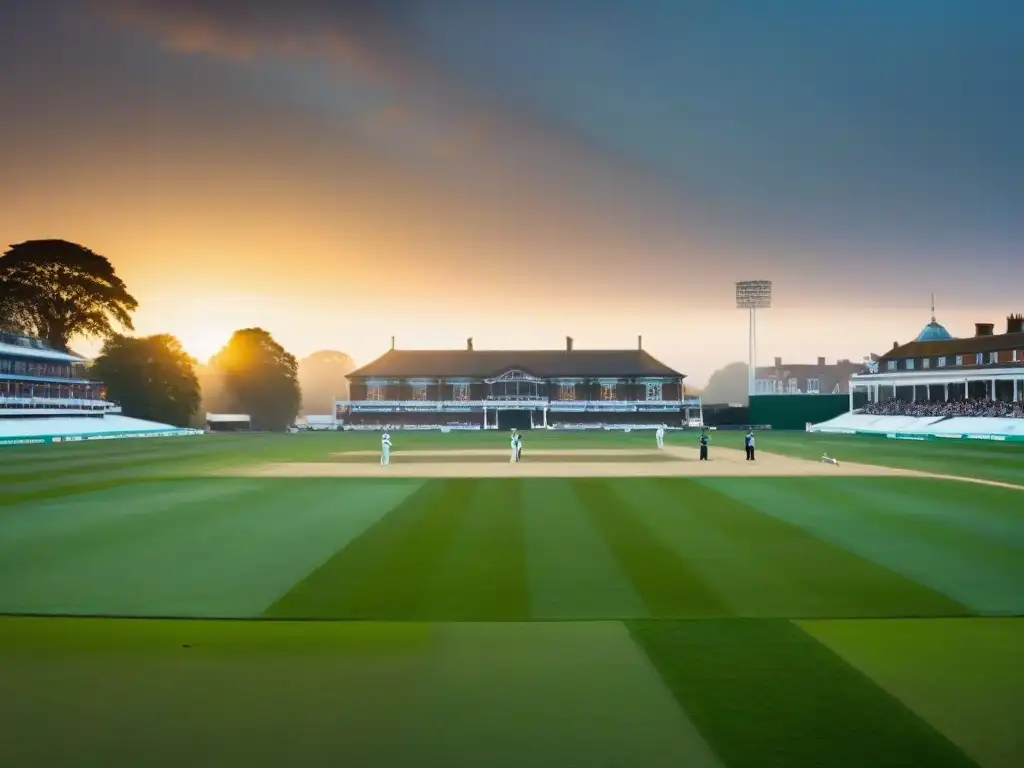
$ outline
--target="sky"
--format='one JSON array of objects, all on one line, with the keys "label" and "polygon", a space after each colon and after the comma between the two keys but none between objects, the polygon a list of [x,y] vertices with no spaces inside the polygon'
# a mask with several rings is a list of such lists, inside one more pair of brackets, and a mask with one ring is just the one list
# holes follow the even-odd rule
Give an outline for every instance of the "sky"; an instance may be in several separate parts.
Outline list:
[{"label": "sky", "polygon": [[[773,307],[758,314],[759,362],[858,359],[913,337],[930,317],[930,295],[937,295],[937,316],[957,336],[1023,309],[1024,259],[1024,3],[1007,0],[647,0],[362,0],[6,0],[0,14],[0,246],[41,238],[71,239],[109,257],[139,302],[136,333],[173,332],[201,360],[211,355],[240,327],[263,326],[299,358],[322,348],[343,350],[363,364],[389,348],[461,347],[471,335],[477,348],[558,348],[572,335],[578,348],[631,348],[642,333],[646,349],[700,383],[718,367],[747,357],[747,315],[734,307],[736,280],[773,280]],[[90,354],[97,344],[80,339],[75,348]]]}]

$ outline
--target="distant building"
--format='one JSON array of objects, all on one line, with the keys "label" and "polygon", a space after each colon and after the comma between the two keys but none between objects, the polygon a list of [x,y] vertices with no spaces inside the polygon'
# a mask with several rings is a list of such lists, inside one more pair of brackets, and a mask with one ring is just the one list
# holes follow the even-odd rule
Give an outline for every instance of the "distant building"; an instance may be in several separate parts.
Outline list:
[{"label": "distant building", "polygon": [[850,378],[864,369],[864,363],[842,359],[832,364],[826,364],[826,357],[818,357],[816,363],[783,363],[782,357],[776,357],[772,366],[756,368],[754,395],[789,394],[848,394]]},{"label": "distant building", "polygon": [[569,337],[564,350],[477,350],[469,338],[464,350],[402,350],[393,348],[376,360],[349,374],[350,399],[336,402],[336,420],[347,427],[384,425],[527,429],[565,423],[689,424],[699,415],[700,399],[686,396],[683,374],[659,361],[642,348],[641,338],[634,350],[577,350]]},{"label": "distant building", "polygon": [[879,358],[876,366],[851,376],[855,396],[851,406],[891,399],[910,400],[954,400],[979,398],[993,400],[1018,401],[1024,398],[1024,317],[1018,314],[1007,316],[1005,333],[996,334],[992,323],[976,323],[974,336],[966,338],[955,338],[933,317],[914,341],[903,344],[895,341],[891,350]]}]

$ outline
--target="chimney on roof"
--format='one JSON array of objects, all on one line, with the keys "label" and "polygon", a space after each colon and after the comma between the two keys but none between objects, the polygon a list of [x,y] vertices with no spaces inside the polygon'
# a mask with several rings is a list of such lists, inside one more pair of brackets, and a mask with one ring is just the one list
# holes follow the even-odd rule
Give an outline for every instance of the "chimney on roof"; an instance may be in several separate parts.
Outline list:
[{"label": "chimney on roof", "polygon": [[976,337],[988,336],[992,336],[994,331],[994,324],[990,323],[976,323],[975,326],[976,329],[975,334]]},{"label": "chimney on roof", "polygon": [[1018,314],[1008,316],[1007,321],[1007,333],[1019,333],[1024,332],[1024,315]]},{"label": "chimney on roof", "polygon": [[782,358],[780,357],[775,357],[774,360],[774,366],[777,368],[781,368],[782,364]]},{"label": "chimney on roof", "polygon": [[895,349],[899,347],[899,342],[894,340],[892,348]]},{"label": "chimney on roof", "polygon": [[573,347],[573,341],[572,337],[567,336],[566,339],[566,351],[572,351]]},{"label": "chimney on roof", "polygon": [[391,339],[391,349],[394,350],[395,348],[395,336],[392,336]]},{"label": "chimney on roof", "polygon": [[642,344],[642,335],[638,335],[638,346],[638,350],[642,350],[643,349]]},{"label": "chimney on roof", "polygon": [[473,351],[474,348],[473,343],[473,339],[474,338],[471,337],[467,338],[467,351]]},{"label": "chimney on roof", "polygon": [[826,358],[824,357],[818,357],[817,360],[817,365],[819,368],[824,367],[826,367]]}]

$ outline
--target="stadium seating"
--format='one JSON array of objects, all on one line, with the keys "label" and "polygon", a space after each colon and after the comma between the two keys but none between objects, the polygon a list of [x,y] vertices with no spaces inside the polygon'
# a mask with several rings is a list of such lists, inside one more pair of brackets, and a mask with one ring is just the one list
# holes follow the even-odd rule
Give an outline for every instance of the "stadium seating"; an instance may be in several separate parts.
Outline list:
[{"label": "stadium seating", "polygon": [[1024,419],[1013,417],[974,417],[873,415],[855,411],[818,424],[808,425],[807,431],[812,433],[882,435],[895,439],[924,439],[933,438],[956,439],[983,439],[1001,441],[1024,441]]},{"label": "stadium seating", "polygon": [[12,418],[0,419],[0,441],[23,440],[42,441],[41,438],[61,438],[52,442],[73,441],[79,439],[98,439],[102,436],[108,439],[155,434],[195,434],[197,430],[184,430],[169,425],[117,415],[106,414],[102,416],[90,417],[52,417]]}]

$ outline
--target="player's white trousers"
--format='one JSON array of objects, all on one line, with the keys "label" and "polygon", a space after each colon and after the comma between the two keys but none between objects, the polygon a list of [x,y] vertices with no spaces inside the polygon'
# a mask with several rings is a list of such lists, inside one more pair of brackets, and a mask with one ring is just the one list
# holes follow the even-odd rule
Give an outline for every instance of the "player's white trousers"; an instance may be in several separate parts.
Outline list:
[{"label": "player's white trousers", "polygon": [[390,461],[390,450],[386,449],[382,451],[381,458],[381,465],[385,466],[389,465]]}]

